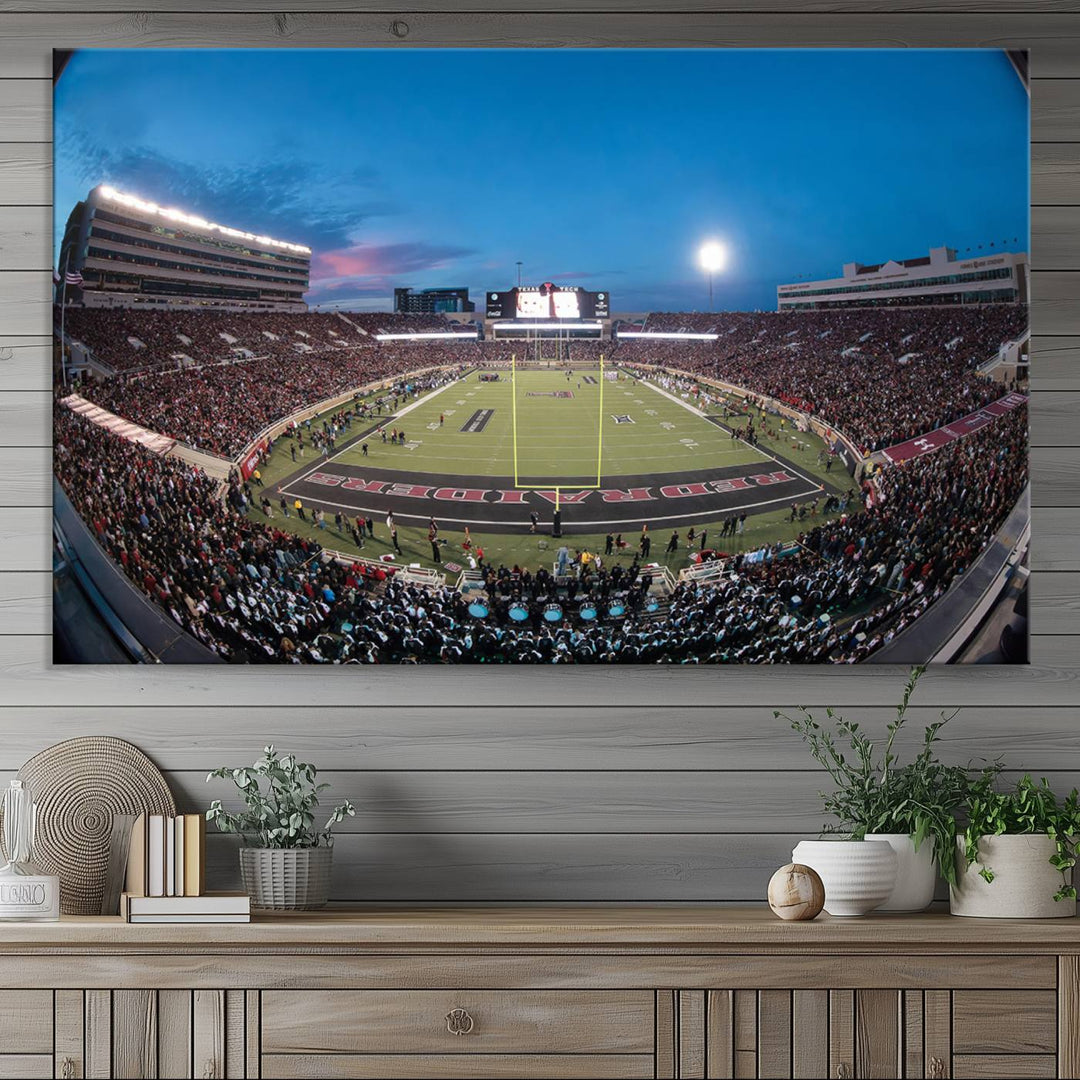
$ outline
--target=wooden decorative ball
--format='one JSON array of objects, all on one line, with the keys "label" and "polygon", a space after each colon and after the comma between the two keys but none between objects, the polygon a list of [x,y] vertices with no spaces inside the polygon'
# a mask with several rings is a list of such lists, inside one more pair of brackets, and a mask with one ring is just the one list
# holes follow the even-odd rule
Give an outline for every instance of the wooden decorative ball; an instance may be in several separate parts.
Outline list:
[{"label": "wooden decorative ball", "polygon": [[781,867],[771,878],[768,887],[768,900],[771,910],[781,919],[787,921],[797,921],[812,920],[822,911],[825,900],[825,891],[823,883],[817,872],[810,867],[802,864],[793,863]]}]

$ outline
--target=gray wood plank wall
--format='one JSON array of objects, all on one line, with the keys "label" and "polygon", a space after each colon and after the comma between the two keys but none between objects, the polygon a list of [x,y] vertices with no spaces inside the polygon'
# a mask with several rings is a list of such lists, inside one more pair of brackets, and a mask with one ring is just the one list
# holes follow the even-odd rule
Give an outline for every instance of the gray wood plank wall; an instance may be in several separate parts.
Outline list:
[{"label": "gray wood plank wall", "polygon": [[[955,761],[1004,755],[1014,767],[1044,773],[1063,786],[1080,783],[1080,429],[1075,422],[1080,390],[1080,0],[681,0],[679,13],[652,12],[639,0],[550,0],[541,12],[514,13],[494,0],[471,0],[446,13],[440,0],[410,0],[406,13],[346,0],[290,0],[288,13],[270,11],[265,0],[0,0],[0,563],[0,775],[52,741],[85,733],[114,733],[141,745],[166,770],[185,809],[201,807],[211,792],[201,778],[213,765],[245,763],[269,740],[314,759],[360,808],[337,848],[336,899],[377,902],[758,900],[771,870],[786,860],[794,841],[817,828],[816,775],[771,708],[832,703],[883,727],[906,673],[898,669],[573,670],[349,670],[50,669],[49,381],[52,47],[566,46],[944,46],[1029,47],[1032,73],[1033,444],[1034,540],[1033,664],[1028,669],[936,669],[923,680],[916,721],[931,719],[939,707],[961,706],[945,751]],[[234,854],[216,841],[211,854],[221,882],[233,875]]]}]

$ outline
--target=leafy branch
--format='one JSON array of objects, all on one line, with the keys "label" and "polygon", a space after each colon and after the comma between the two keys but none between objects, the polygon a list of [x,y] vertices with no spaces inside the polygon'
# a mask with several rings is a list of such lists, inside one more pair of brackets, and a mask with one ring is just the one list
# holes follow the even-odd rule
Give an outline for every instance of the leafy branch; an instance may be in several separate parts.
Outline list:
[{"label": "leafy branch", "polygon": [[[786,720],[807,745],[813,758],[825,769],[834,786],[832,792],[819,792],[825,810],[837,823],[825,826],[824,832],[842,832],[854,839],[863,839],[869,833],[905,833],[911,836],[916,850],[931,837],[942,874],[951,883],[956,883],[956,862],[951,856],[956,844],[956,812],[963,807],[973,769],[945,765],[938,760],[936,749],[943,727],[956,716],[956,711],[925,726],[919,751],[909,763],[901,763],[895,746],[898,738],[904,730],[910,703],[925,666],[914,666],[907,680],[893,720],[887,725],[884,745],[880,748],[858,722],[848,720],[827,707],[825,723],[819,723],[809,709],[802,705],[794,718],[778,710],[773,715]],[[983,771],[993,777],[1001,770],[995,763]]]},{"label": "leafy branch", "polygon": [[984,774],[971,784],[967,801],[967,824],[962,836],[966,866],[979,865],[979,875],[989,883],[995,879],[994,871],[979,858],[979,837],[1007,834],[1043,834],[1054,842],[1054,852],[1049,860],[1050,864],[1062,873],[1062,886],[1054,895],[1054,900],[1077,899],[1077,888],[1071,883],[1069,871],[1076,865],[1075,841],[1080,832],[1080,797],[1075,787],[1060,803],[1044,777],[1037,783],[1027,774],[1011,790],[1001,791],[994,787],[995,776]]},{"label": "leafy branch", "polygon": [[298,761],[293,754],[279,756],[272,745],[264,748],[264,755],[249,768],[218,768],[207,775],[207,779],[231,779],[244,799],[245,809],[237,813],[226,812],[221,800],[214,800],[206,813],[207,820],[215,823],[221,832],[239,834],[249,845],[270,848],[310,848],[333,843],[332,828],[347,816],[355,816],[355,809],[349,800],[336,806],[321,830],[315,826],[315,812],[319,804],[319,796],[330,785],[316,782],[317,770],[314,765]]}]

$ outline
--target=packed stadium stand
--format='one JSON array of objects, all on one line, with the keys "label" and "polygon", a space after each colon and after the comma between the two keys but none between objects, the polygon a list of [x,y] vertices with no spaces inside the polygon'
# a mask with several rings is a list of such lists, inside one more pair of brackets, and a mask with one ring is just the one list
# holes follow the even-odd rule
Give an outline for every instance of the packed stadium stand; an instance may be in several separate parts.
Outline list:
[{"label": "packed stadium stand", "polygon": [[[686,328],[718,335],[708,340],[624,339],[570,343],[570,361],[594,362],[602,352],[609,363],[667,367],[736,384],[754,393],[777,398],[841,430],[866,453],[900,442],[968,414],[1000,395],[1000,387],[981,377],[976,369],[1004,342],[1023,334],[1027,309],[1008,304],[912,311],[881,310],[697,315],[650,314],[645,327]],[[449,324],[438,315],[348,315],[348,321],[329,314],[236,314],[75,309],[66,313],[71,334],[86,342],[102,360],[122,372],[159,371],[151,377],[114,379],[88,385],[85,396],[128,419],[196,447],[232,457],[271,420],[358,385],[428,366],[502,363],[516,348],[511,341],[430,341],[378,343],[372,335],[391,327],[418,332]]]},{"label": "packed stadium stand", "polygon": [[159,371],[227,362],[261,356],[288,358],[319,350],[335,350],[369,343],[355,326],[335,315],[315,313],[230,313],[87,308],[69,307],[65,314],[65,332],[68,337],[87,346],[102,365],[118,372]]},{"label": "packed stadium stand", "polygon": [[[1027,411],[1022,406],[955,444],[851,482],[851,489],[792,544],[730,555],[717,578],[677,583],[659,616],[646,604],[652,573],[638,559],[597,570],[579,563],[558,583],[546,569],[484,564],[477,569],[492,609],[484,620],[472,617],[463,593],[451,585],[426,588],[397,574],[397,566],[333,558],[316,543],[281,528],[237,472],[223,486],[189,463],[130,444],[58,404],[55,413],[55,476],[101,546],[142,594],[217,656],[236,662],[674,663],[861,662],[905,629],[972,565],[1015,505],[1027,482]],[[78,393],[124,418],[192,447],[234,460],[267,424],[354,388],[436,368],[418,387],[437,386],[471,368],[508,363],[515,343],[472,340],[378,342],[378,333],[439,331],[449,325],[443,316],[68,308],[65,329],[118,374],[81,383]],[[570,343],[569,360],[584,365],[599,359],[655,377],[708,378],[782,401],[843,431],[865,454],[919,435],[986,405],[1003,392],[977,370],[1003,344],[1026,332],[1026,309],[1015,304],[923,309],[856,309],[754,313],[651,313],[635,328],[645,334],[695,333],[699,339],[632,337]],[[587,598],[603,606],[616,596],[626,612],[618,617],[544,623],[539,612],[554,598],[570,611]],[[514,601],[529,605],[530,619],[518,624],[507,614]]]},{"label": "packed stadium stand", "polygon": [[303,407],[361,386],[432,366],[460,367],[478,363],[475,348],[427,344],[342,351],[338,353],[297,356],[284,363],[275,355],[252,361],[88,385],[81,391],[89,400],[152,431],[166,433],[193,448],[233,458],[268,424]]},{"label": "packed stadium stand", "polygon": [[850,309],[840,311],[676,316],[650,316],[645,327],[677,331],[682,317],[691,331],[717,334],[715,339],[701,341],[637,338],[620,340],[613,359],[622,364],[645,363],[675,368],[733,383],[755,393],[777,398],[842,430],[864,453],[897,443],[955,420],[1000,396],[1000,387],[979,376],[977,370],[1002,344],[1023,335],[1027,324],[1026,308],[1008,304],[910,311]]},{"label": "packed stadium stand", "polygon": [[349,313],[346,317],[350,322],[370,335],[412,333],[435,333],[465,330],[460,324],[450,322],[440,313],[371,313],[364,313]]},{"label": "packed stadium stand", "polygon": [[[227,660],[253,662],[573,662],[683,663],[854,662],[865,659],[926,610],[975,559],[1016,501],[1027,481],[1027,409],[1019,409],[968,438],[884,473],[876,488],[867,482],[842,516],[805,532],[794,555],[770,548],[756,562],[740,554],[717,584],[680,583],[661,619],[642,610],[649,582],[637,562],[596,573],[579,566],[568,601],[623,596],[627,614],[615,620],[547,625],[539,613],[557,589],[548,572],[481,566],[493,606],[488,620],[470,618],[464,596],[456,588],[416,586],[375,565],[333,560],[313,542],[247,516],[249,497],[235,480],[224,500],[198,468],[123,441],[59,406],[55,413],[56,476],[99,542],[137,587],[208,648]],[[528,624],[512,623],[507,611],[513,600],[525,600],[533,614]]]}]

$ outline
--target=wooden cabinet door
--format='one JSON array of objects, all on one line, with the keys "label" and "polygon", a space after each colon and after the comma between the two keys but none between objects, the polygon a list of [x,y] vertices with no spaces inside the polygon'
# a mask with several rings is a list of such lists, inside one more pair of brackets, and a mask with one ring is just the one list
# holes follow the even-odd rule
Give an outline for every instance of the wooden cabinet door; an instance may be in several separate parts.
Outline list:
[{"label": "wooden cabinet door", "polygon": [[[1057,1076],[1057,996],[1054,990],[902,990],[883,988],[831,990],[813,989],[714,990],[703,996],[703,1023],[697,1028],[695,1009],[681,1009],[677,1026],[684,1069],[673,1076],[724,1078],[880,1080],[1012,1077],[1016,1080]],[[700,1055],[704,1071],[694,1071]],[[695,994],[683,991],[676,1000]]]},{"label": "wooden cabinet door", "polygon": [[[194,1077],[221,1080],[246,1077],[247,1073],[247,1045],[246,993],[241,990],[223,990],[209,991],[197,990],[193,992],[192,1015],[192,1036]],[[252,1031],[259,1030],[256,1023]]]},{"label": "wooden cabinet door", "polygon": [[50,1077],[52,1073],[52,1034],[54,1010],[53,994],[52,990],[0,990],[0,1078],[13,1078]]},{"label": "wooden cabinet door", "polygon": [[[823,1077],[834,1074],[828,1071],[830,1048],[829,1015],[829,992],[825,990],[738,989],[709,991],[705,994],[704,1023],[704,1072],[679,1075],[702,1075],[709,1078],[759,1078]],[[685,1018],[680,1025],[680,1036],[685,1042],[687,1026]]]},{"label": "wooden cabinet door", "polygon": [[[887,1056],[896,1033],[879,1029],[878,1018],[887,1002],[871,997],[861,1003],[861,1019],[857,1019],[858,1001],[855,991],[815,989],[713,990],[705,994],[704,1076],[708,1078],[759,1078],[763,1080],[819,1080],[824,1077],[856,1077],[857,1038],[862,1038],[861,1053],[866,1064]],[[680,1038],[686,1039],[686,1022],[680,1026]]]},{"label": "wooden cabinet door", "polygon": [[706,995],[705,1048],[706,1078],[758,1078],[764,1080],[819,1080],[824,1077],[853,1078],[900,1078],[905,1076],[900,1058],[902,992],[884,989],[836,990],[816,989],[712,990]]},{"label": "wooden cabinet door", "polygon": [[[924,991],[922,1004],[923,1060],[918,1061],[916,1002],[911,1003],[905,1039],[911,1049],[909,1075],[933,1078],[983,1078],[1008,1077],[1017,1080],[1057,1076],[1058,1002],[1055,990],[968,989]],[[907,992],[906,997],[916,998],[919,992]]]},{"label": "wooden cabinet door", "polygon": [[[55,1040],[43,1075],[65,1080],[223,1080],[258,1076],[258,993],[241,991],[142,990],[59,990],[55,992]],[[0,1054],[0,1077],[8,1075]],[[17,1072],[9,1075],[36,1076],[38,1072]]]},{"label": "wooden cabinet door", "polygon": [[60,989],[54,992],[55,1035],[53,1049],[51,1075],[58,1080],[104,1080],[113,1076],[112,1051],[112,993],[107,990]]},{"label": "wooden cabinet door", "polygon": [[852,992],[819,989],[713,990],[706,994],[705,1027],[706,1078],[815,1078],[855,1075],[850,1070],[853,1057]]}]

